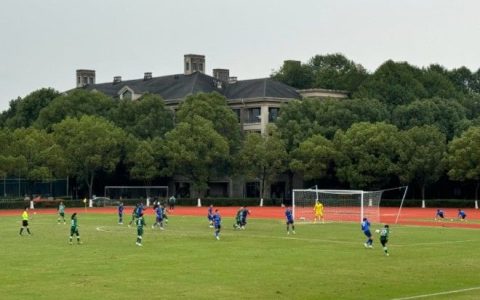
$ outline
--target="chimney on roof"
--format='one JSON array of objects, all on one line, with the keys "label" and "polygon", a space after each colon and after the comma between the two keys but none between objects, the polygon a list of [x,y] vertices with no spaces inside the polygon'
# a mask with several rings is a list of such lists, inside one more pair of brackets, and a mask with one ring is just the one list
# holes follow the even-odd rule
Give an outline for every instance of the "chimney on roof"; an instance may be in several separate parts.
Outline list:
[{"label": "chimney on roof", "polygon": [[229,77],[228,79],[228,83],[232,84],[237,82],[237,77]]},{"label": "chimney on roof", "polygon": [[228,82],[229,78],[229,70],[227,69],[222,69],[216,68],[218,69],[213,69],[213,77],[224,82]]},{"label": "chimney on roof", "polygon": [[144,75],[144,81],[152,79],[152,72],[145,72]]},{"label": "chimney on roof", "polygon": [[184,57],[184,74],[187,75],[193,74],[195,72],[205,73],[205,57],[204,55],[190,54],[185,54]]},{"label": "chimney on roof", "polygon": [[122,82],[122,77],[120,76],[114,76],[113,80],[113,84],[116,84]]},{"label": "chimney on roof", "polygon": [[82,87],[93,84],[95,84],[95,70],[80,69],[76,69],[76,86],[77,88]]}]

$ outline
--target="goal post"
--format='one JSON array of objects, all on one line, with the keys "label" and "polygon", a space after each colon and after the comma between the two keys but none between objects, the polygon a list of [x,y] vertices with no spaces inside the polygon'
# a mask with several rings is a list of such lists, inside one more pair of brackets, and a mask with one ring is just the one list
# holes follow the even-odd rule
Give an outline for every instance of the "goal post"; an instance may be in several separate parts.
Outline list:
[{"label": "goal post", "polygon": [[404,189],[402,201],[398,210],[399,215],[401,208],[406,193],[407,187],[399,187],[392,189],[388,189],[375,191],[351,190],[319,189],[317,187],[308,189],[294,189],[292,193],[292,210],[295,220],[304,221],[312,221],[314,218],[314,212],[313,208],[317,200],[324,205],[324,219],[327,221],[350,221],[354,222],[363,220],[363,218],[367,218],[372,222],[376,223],[380,222],[380,204],[385,191]]},{"label": "goal post", "polygon": [[168,197],[168,186],[105,186],[104,191],[104,197],[107,197],[113,199],[133,200],[138,201],[139,199],[143,199],[148,200],[153,202],[154,200],[165,201]]}]

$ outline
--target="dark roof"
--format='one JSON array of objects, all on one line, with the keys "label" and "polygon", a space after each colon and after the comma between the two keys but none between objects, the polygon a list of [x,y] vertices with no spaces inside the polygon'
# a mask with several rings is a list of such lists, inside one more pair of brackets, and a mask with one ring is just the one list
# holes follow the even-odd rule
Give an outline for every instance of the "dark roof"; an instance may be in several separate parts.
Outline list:
[{"label": "dark roof", "polygon": [[189,75],[179,74],[152,78],[147,80],[139,79],[123,81],[116,83],[111,82],[89,85],[83,88],[90,90],[94,89],[112,97],[117,97],[120,90],[126,86],[133,90],[137,94],[151,93],[160,95],[165,100],[186,98],[189,95],[201,92],[207,93],[215,91],[223,95],[228,99],[241,99],[265,97],[278,98],[295,98],[299,100],[300,96],[294,88],[277,81],[270,78],[257,79],[238,81],[234,83],[222,83],[222,88],[218,88],[217,84],[218,80],[208,75],[197,72]]}]

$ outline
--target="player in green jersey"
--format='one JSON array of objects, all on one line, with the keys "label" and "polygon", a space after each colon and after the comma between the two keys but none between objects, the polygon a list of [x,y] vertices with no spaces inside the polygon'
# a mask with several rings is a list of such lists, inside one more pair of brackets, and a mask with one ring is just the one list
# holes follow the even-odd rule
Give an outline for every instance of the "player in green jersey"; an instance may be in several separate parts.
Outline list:
[{"label": "player in green jersey", "polygon": [[61,219],[63,219],[63,223],[66,224],[65,215],[65,204],[64,206],[63,202],[60,202],[58,210],[59,216],[57,220],[57,223],[60,224]]},{"label": "player in green jersey", "polygon": [[390,231],[389,227],[390,226],[386,224],[380,231],[380,242],[382,245],[386,256],[389,256],[387,245]]},{"label": "player in green jersey", "polygon": [[243,206],[241,207],[240,207],[236,214],[235,221],[234,226],[233,224],[234,229],[240,229],[242,224],[241,219],[242,221],[242,216],[244,208]]},{"label": "player in green jersey", "polygon": [[137,226],[137,238],[136,245],[138,246],[142,246],[143,227],[147,225],[146,224],[142,212],[142,214],[139,215],[135,222]]},{"label": "player in green jersey", "polygon": [[75,234],[77,238],[77,243],[80,244],[81,244],[79,232],[78,227],[77,213],[76,212],[72,214],[71,219],[71,226],[70,231],[69,244],[72,244],[73,236]]}]

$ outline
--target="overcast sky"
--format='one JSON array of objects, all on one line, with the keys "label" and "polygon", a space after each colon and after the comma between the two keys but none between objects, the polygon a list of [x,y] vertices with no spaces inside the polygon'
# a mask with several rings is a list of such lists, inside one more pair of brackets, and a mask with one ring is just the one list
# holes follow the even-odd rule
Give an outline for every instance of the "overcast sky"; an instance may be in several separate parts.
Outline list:
[{"label": "overcast sky", "polygon": [[43,87],[52,87],[62,92],[75,86],[75,69],[96,69],[97,83],[111,81],[113,76],[120,75],[124,79],[142,78],[144,72],[153,72],[153,76],[183,73],[183,55],[189,53],[206,55],[206,70],[209,75],[212,68],[229,68],[231,75],[243,79],[267,77],[287,59],[306,61],[316,54],[341,53],[373,72],[385,60],[405,61],[421,67],[437,62],[450,69],[465,65],[475,72],[480,66],[480,1],[422,0],[284,0],[184,0],[168,1],[146,0],[84,0],[80,1],[58,0],[3,0],[0,15],[0,111],[7,109],[9,101]]}]

